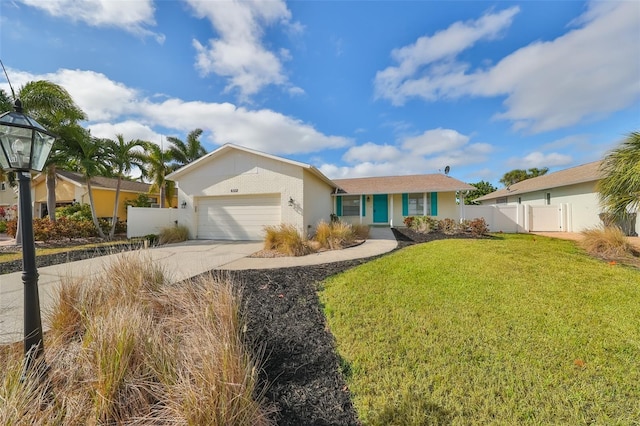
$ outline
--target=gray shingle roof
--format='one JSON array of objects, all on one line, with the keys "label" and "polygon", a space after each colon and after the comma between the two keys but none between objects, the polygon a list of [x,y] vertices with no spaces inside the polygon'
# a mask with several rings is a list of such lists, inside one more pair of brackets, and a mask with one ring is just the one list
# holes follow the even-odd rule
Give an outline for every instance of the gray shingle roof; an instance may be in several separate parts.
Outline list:
[{"label": "gray shingle roof", "polygon": [[[125,180],[121,180],[121,191],[126,191],[144,193],[149,192],[150,184]],[[114,189],[115,191],[117,184],[117,178],[97,177],[93,177],[91,180],[91,186],[95,188]],[[85,177],[80,173],[61,170],[57,170],[57,174],[81,185],[85,185]]]},{"label": "gray shingle roof", "polygon": [[333,182],[341,188],[345,193],[354,194],[388,194],[409,193],[432,192],[448,192],[460,190],[471,190],[475,189],[473,186],[451,177],[443,174],[425,174],[419,175],[392,176],[345,179],[334,179]]},{"label": "gray shingle roof", "polygon": [[514,184],[507,188],[504,188],[478,198],[476,201],[484,201],[502,197],[549,189],[581,183],[595,181],[601,178],[600,166],[602,161],[597,161],[551,173],[534,178],[528,179]]}]

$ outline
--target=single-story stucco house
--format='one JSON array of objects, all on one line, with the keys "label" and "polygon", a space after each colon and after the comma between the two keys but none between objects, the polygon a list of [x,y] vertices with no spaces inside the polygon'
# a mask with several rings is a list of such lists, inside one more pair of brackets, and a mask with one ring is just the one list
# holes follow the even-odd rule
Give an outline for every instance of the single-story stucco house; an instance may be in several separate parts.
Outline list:
[{"label": "single-story stucco house", "polygon": [[307,234],[312,234],[317,223],[329,220],[333,213],[349,222],[386,226],[401,226],[405,216],[429,214],[438,218],[450,217],[457,220],[462,216],[456,201],[456,191],[474,190],[472,186],[443,174],[331,180],[313,166],[232,144],[226,144],[212,152],[168,175],[167,179],[175,182],[178,190],[178,223],[188,227],[192,238],[207,239],[261,240],[264,235],[264,227],[284,223],[291,224]]},{"label": "single-story stucco house", "polygon": [[[484,206],[489,205],[499,208],[513,206],[521,206],[522,215],[520,231],[553,231],[576,232],[599,226],[602,222],[599,215],[603,212],[599,200],[596,186],[602,175],[600,169],[601,161],[596,161],[529,179],[519,182],[476,199]],[[633,234],[637,228],[633,222],[626,230],[629,234]]]}]

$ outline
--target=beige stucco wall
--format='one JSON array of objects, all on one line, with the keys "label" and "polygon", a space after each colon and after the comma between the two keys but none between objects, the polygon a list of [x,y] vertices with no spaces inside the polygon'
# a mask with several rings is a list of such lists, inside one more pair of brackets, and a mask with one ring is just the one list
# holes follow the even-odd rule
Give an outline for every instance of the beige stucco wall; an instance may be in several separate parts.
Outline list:
[{"label": "beige stucco wall", "polygon": [[[281,193],[281,219],[283,223],[292,224],[306,233],[309,225],[314,226],[316,221],[322,217],[328,220],[331,209],[330,186],[316,178],[299,166],[239,150],[231,150],[209,161],[192,168],[189,172],[177,180],[179,203],[178,221],[189,228],[194,236],[198,228],[196,209],[199,201],[202,197]],[[289,198],[294,199],[294,206],[289,206]],[[179,208],[183,201],[187,203],[186,208]],[[309,193],[305,196],[305,185]]]},{"label": "beige stucco wall", "polygon": [[[460,209],[456,202],[455,192],[445,192],[443,193],[438,193],[438,214],[434,217],[439,220],[446,218],[450,218],[456,220],[460,220]],[[389,226],[404,226],[403,220],[406,217],[402,215],[402,194],[393,194],[388,196]],[[367,225],[375,225],[373,222],[373,195],[368,195],[364,198],[371,198],[365,202],[365,214],[363,217],[355,216],[342,216],[341,220],[349,223],[356,224],[361,223]],[[430,206],[427,210],[427,215],[431,215]],[[334,199],[334,211],[338,210]]]},{"label": "beige stucco wall", "polygon": [[316,225],[323,220],[329,223],[330,215],[333,211],[332,199],[331,195],[333,188],[325,182],[307,170],[303,170],[303,184],[304,200],[303,208],[304,226],[305,232],[309,235],[313,235]]},{"label": "beige stucco wall", "polygon": [[13,205],[17,203],[17,197],[16,193],[13,188],[9,185],[9,183],[5,181],[5,189],[0,191],[0,206],[9,206]]}]

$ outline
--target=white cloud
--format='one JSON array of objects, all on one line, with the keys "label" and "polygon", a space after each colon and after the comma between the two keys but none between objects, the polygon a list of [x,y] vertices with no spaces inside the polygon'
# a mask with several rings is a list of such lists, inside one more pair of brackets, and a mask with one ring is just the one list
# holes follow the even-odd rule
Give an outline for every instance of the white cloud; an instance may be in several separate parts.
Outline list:
[{"label": "white cloud", "polygon": [[53,16],[67,18],[73,21],[80,21],[90,26],[103,27],[116,27],[134,34],[146,36],[154,36],[159,43],[164,42],[164,36],[150,31],[147,27],[156,25],[154,17],[155,9],[152,0],[140,0],[123,2],[110,0],[84,0],[80,1],[74,0],[20,0],[23,4],[43,10]]},{"label": "white cloud", "polygon": [[161,135],[150,128],[150,127],[135,121],[129,120],[113,124],[111,123],[96,123],[86,127],[90,130],[93,137],[115,139],[116,135],[121,134],[124,136],[126,141],[137,139],[153,142],[159,144],[161,143]]},{"label": "white cloud", "polygon": [[[158,96],[144,97],[140,92],[121,83],[111,80],[103,74],[90,71],[60,69],[55,73],[36,75],[14,70],[8,70],[16,89],[29,81],[48,80],[61,85],[69,92],[78,106],[86,112],[89,119],[88,126],[96,136],[112,138],[119,132],[127,139],[143,138],[158,142],[160,133],[154,127],[186,133],[196,128],[202,128],[209,135],[211,144],[218,145],[229,142],[277,154],[308,153],[331,149],[347,147],[353,143],[350,138],[323,134],[311,125],[300,120],[268,109],[253,110],[236,106],[230,103],[210,103],[197,101],[187,102],[180,99]],[[0,87],[8,91],[8,85],[0,83]]]},{"label": "white cloud", "polygon": [[[284,2],[280,0],[260,2],[236,1],[210,1],[186,0],[199,17],[209,19],[220,38],[210,39],[206,45],[194,39],[193,45],[197,52],[196,67],[204,76],[213,73],[228,78],[227,91],[238,89],[241,99],[246,99],[268,85],[283,85],[288,81],[282,69],[282,61],[291,59],[290,51],[281,48],[277,54],[268,50],[263,44],[264,27],[279,24],[290,27],[291,14]],[[293,25],[292,30],[296,31],[301,27]]]},{"label": "white cloud", "polygon": [[407,137],[399,141],[397,145],[381,145],[368,142],[362,145],[350,148],[342,158],[353,165],[340,167],[333,164],[323,164],[319,168],[324,174],[331,178],[358,177],[417,174],[443,172],[446,166],[450,166],[452,170],[452,175],[455,176],[455,167],[466,165],[484,163],[488,158],[488,154],[494,150],[492,145],[485,143],[469,143],[470,137],[451,129],[439,128],[425,131],[422,135]]},{"label": "white cloud", "polygon": [[399,160],[402,156],[402,152],[397,147],[390,145],[379,145],[371,142],[368,142],[364,144],[350,148],[342,157],[346,162],[351,163],[366,162],[373,161],[378,163],[382,162]]},{"label": "white cloud", "polygon": [[461,134],[454,130],[438,128],[439,129],[427,130],[422,134],[414,137],[410,137],[405,139],[402,145],[403,149],[408,150],[417,155],[430,155],[435,153],[453,150],[462,147],[469,141],[469,137]]},{"label": "white cloud", "polygon": [[156,123],[172,123],[173,128],[185,132],[197,127],[211,132],[211,141],[215,144],[232,143],[276,154],[286,154],[315,152],[327,149],[346,147],[352,143],[350,139],[339,136],[324,135],[311,126],[299,120],[268,109],[251,110],[226,103],[185,102],[177,99],[173,99],[160,103],[146,103],[140,107],[141,113],[148,119]]},{"label": "white cloud", "polygon": [[[413,44],[396,49],[391,52],[392,59],[400,64],[391,66],[376,74],[375,83],[376,96],[389,99],[394,105],[402,105],[408,97],[419,96],[429,99],[435,99],[444,86],[453,85],[455,79],[445,84],[443,77],[453,76],[457,72],[464,72],[464,66],[453,61],[456,55],[472,46],[477,42],[484,39],[492,39],[496,37],[510,25],[514,17],[519,11],[519,7],[513,7],[497,13],[487,13],[477,20],[463,23],[457,22],[430,37],[426,36],[421,37]],[[433,66],[427,74],[431,74],[419,79],[414,78],[414,75],[427,65]]]},{"label": "white cloud", "polygon": [[545,154],[541,152],[537,151],[536,152],[532,152],[522,158],[511,158],[507,161],[507,165],[513,169],[522,169],[537,168],[563,166],[569,165],[573,160],[572,156],[553,152],[553,153]]},{"label": "white cloud", "polygon": [[[456,44],[443,35],[444,44],[454,46],[444,50],[448,57],[431,43],[439,33],[420,43],[395,50],[404,54],[393,56],[401,62],[399,66],[387,68],[376,75],[376,92],[379,97],[387,98],[395,104],[401,104],[413,97],[429,100],[467,96],[506,96],[504,103],[506,110],[494,118],[513,121],[514,129],[541,132],[570,126],[586,120],[598,119],[632,104],[640,98],[640,64],[637,47],[640,18],[637,1],[615,2],[593,2],[585,13],[573,21],[572,25],[582,25],[551,41],[538,41],[522,48],[505,57],[491,68],[471,70],[471,65],[455,62],[455,55],[473,44],[474,38],[470,37]],[[511,23],[511,15],[495,22],[504,27]],[[457,23],[442,33],[446,36],[452,28],[465,25]],[[482,37],[498,33],[478,32]]]}]

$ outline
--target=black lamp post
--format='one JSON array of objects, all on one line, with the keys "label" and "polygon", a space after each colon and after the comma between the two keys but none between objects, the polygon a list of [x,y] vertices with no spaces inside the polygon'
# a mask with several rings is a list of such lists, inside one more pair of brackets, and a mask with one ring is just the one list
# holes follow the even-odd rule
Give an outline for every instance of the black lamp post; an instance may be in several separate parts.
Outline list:
[{"label": "black lamp post", "polygon": [[42,171],[56,137],[32,118],[23,113],[20,100],[15,100],[14,112],[6,112],[0,116],[0,165],[4,170],[15,171],[18,177],[19,185],[19,212],[22,240],[23,266],[22,280],[24,284],[24,349],[26,361],[25,370],[30,370],[36,360],[42,355],[44,347],[38,288],[38,275],[35,260],[35,250],[32,217],[30,178],[30,171]]}]

